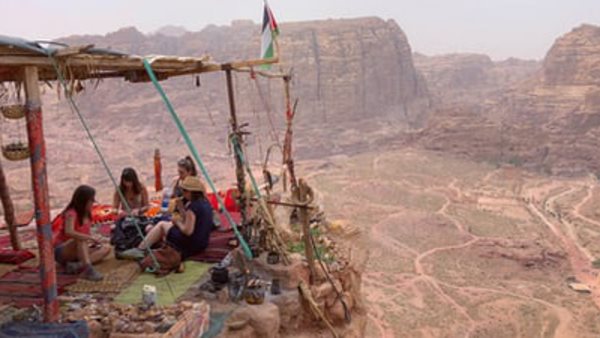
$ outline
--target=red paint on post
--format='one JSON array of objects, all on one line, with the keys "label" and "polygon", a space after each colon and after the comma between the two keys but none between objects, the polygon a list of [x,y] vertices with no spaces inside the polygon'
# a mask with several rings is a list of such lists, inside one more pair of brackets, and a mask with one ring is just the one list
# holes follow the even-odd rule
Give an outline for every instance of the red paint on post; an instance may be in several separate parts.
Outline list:
[{"label": "red paint on post", "polygon": [[46,166],[46,153],[43,129],[41,104],[39,92],[39,81],[37,67],[25,67],[24,73],[26,97],[26,115],[28,139],[31,156],[31,169],[37,231],[37,238],[39,250],[39,263],[41,283],[44,300],[44,321],[49,322],[56,322],[59,317],[59,307],[57,296],[56,269],[52,239],[47,173]]}]

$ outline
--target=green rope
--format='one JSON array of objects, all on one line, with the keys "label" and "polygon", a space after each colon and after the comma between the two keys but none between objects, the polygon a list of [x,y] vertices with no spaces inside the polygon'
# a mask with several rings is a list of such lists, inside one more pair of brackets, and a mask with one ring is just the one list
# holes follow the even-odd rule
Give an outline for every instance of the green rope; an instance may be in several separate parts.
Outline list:
[{"label": "green rope", "polygon": [[200,168],[211,189],[214,193],[220,207],[223,211],[229,223],[231,224],[235,234],[239,241],[243,249],[246,256],[251,259],[253,256],[250,248],[239,231],[236,223],[226,208],[224,203],[217,190],[203,162],[200,157],[198,152],[183,124],[159,82],[150,64],[147,59],[143,59],[143,63],[147,73],[156,89],[159,93],[170,114],[184,139],[195,160]]},{"label": "green rope", "polygon": [[[123,204],[128,214],[131,215],[132,210],[127,201],[114,176],[111,171],[105,158],[90,130],[87,122],[84,116],[82,115],[80,110],[70,93],[67,93],[66,97],[67,97],[71,110],[77,115],[82,125],[98,156],[114,187],[118,193]],[[60,69],[55,59],[50,54],[48,55],[57,74],[57,78],[64,89],[67,92],[67,87],[64,75]],[[150,248],[146,248],[153,261],[155,271],[154,269],[149,272],[157,271],[161,266]],[[134,224],[140,237],[144,239],[144,235],[136,219],[134,219]],[[173,294],[173,291],[170,284],[167,279],[167,283]]]}]

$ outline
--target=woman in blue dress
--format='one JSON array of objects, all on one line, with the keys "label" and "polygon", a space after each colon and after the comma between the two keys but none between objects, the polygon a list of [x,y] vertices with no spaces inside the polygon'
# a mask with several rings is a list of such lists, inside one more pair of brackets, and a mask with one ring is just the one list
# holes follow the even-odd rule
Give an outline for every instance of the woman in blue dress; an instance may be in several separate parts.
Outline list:
[{"label": "woman in blue dress", "polygon": [[175,249],[179,251],[184,259],[197,254],[205,250],[208,245],[210,233],[214,227],[213,218],[213,211],[210,203],[206,197],[206,190],[204,185],[199,178],[192,176],[188,176],[180,184],[184,197],[186,201],[185,210],[181,218],[172,222],[163,221],[151,228],[144,239],[137,248],[131,249],[123,252],[123,256],[133,258],[143,258],[148,248],[163,240]]}]

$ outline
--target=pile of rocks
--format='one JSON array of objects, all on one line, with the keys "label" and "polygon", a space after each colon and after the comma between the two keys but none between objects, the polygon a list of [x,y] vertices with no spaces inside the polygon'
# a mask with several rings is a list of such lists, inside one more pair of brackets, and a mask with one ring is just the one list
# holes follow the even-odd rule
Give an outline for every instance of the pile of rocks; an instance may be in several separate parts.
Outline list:
[{"label": "pile of rocks", "polygon": [[132,334],[146,334],[165,333],[172,329],[182,318],[186,313],[195,311],[204,312],[206,305],[201,303],[184,302],[170,306],[153,306],[131,305],[97,302],[92,300],[80,308],[71,309],[64,317],[65,321],[87,320],[91,332],[102,337],[102,333],[114,335],[115,333]]}]

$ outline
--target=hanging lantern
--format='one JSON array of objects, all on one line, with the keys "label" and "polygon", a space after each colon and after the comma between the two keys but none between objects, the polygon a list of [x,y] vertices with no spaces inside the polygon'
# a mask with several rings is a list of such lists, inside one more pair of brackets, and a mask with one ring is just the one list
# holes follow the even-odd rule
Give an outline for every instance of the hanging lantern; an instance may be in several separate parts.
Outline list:
[{"label": "hanging lantern", "polygon": [[26,141],[25,128],[25,106],[19,103],[20,99],[20,86],[15,85],[13,94],[5,88],[1,88],[6,91],[0,97],[0,111],[2,114],[2,124],[1,147],[3,156],[10,161],[19,161],[28,159],[31,155]]}]

